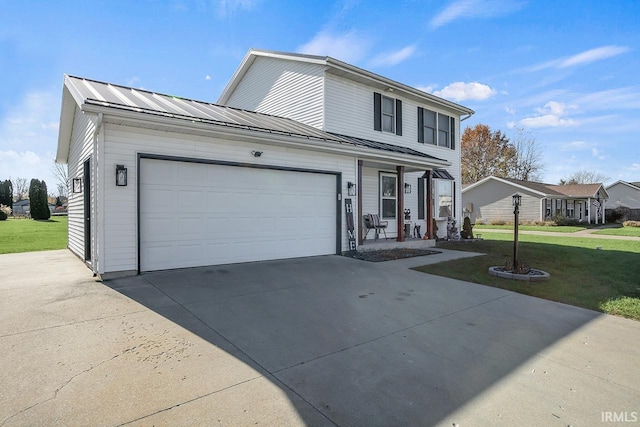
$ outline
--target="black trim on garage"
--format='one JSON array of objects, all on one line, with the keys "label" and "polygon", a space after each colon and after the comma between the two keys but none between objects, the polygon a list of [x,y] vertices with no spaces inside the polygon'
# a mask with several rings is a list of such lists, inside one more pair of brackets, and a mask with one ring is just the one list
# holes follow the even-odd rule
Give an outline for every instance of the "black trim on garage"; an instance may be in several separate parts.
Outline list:
[{"label": "black trim on garage", "polygon": [[342,209],[342,195],[341,191],[342,187],[342,173],[333,171],[311,169],[247,163],[187,157],[174,156],[144,153],[138,153],[137,158],[137,180],[136,184],[137,190],[137,250],[137,270],[139,275],[141,271],[141,237],[140,224],[141,220],[140,215],[140,194],[141,160],[145,159],[171,161],[190,163],[196,163],[212,165],[275,170],[282,171],[334,175],[336,178],[336,250],[335,254],[339,255],[342,251],[342,224],[341,219]]}]

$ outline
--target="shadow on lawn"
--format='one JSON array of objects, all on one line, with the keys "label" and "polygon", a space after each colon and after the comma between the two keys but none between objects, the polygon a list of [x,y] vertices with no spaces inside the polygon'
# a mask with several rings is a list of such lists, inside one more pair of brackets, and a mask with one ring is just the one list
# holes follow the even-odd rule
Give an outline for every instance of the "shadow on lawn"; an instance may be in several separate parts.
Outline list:
[{"label": "shadow on lawn", "polygon": [[545,349],[598,317],[598,313],[507,293],[454,280],[423,275],[407,269],[388,266],[383,263],[367,263],[338,256],[321,257],[198,268],[150,273],[131,278],[108,281],[106,285],[144,305],[254,368],[282,390],[307,425],[433,425],[443,420]]},{"label": "shadow on lawn", "polygon": [[[589,242],[589,247],[578,247],[536,242],[519,242],[519,260],[521,265],[546,271],[551,274],[551,279],[546,282],[530,283],[492,277],[486,273],[489,267],[505,265],[505,258],[511,264],[513,253],[513,242],[490,240],[462,243],[444,242],[437,245],[441,248],[474,251],[488,254],[483,257],[472,258],[415,268],[419,271],[478,283],[594,310],[621,315],[640,320],[640,254],[626,251],[620,249],[621,242],[609,242],[595,239]],[[618,307],[616,301],[621,301],[622,307]]]}]

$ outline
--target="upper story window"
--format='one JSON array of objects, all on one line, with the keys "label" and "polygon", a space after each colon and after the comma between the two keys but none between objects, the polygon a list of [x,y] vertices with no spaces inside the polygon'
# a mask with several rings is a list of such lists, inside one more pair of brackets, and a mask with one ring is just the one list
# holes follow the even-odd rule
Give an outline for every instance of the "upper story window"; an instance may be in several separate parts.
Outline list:
[{"label": "upper story window", "polygon": [[402,135],[402,104],[401,100],[388,97],[378,93],[374,93],[374,130],[392,133],[398,135]]},{"label": "upper story window", "polygon": [[455,149],[455,118],[420,107],[418,107],[418,142],[428,144]]}]

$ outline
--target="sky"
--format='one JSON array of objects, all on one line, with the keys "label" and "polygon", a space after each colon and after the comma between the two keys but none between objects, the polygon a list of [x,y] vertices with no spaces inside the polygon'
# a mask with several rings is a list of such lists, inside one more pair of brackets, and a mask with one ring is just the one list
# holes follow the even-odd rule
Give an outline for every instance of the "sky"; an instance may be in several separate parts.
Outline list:
[{"label": "sky", "polygon": [[249,48],[330,56],[468,107],[477,112],[462,124],[462,129],[482,123],[515,139],[519,134],[534,140],[541,153],[544,167],[539,180],[554,184],[578,171],[593,171],[609,178],[605,183],[640,180],[640,0],[560,0],[453,0],[338,1],[198,0],[140,0],[33,1],[0,0],[0,178],[44,179],[51,194],[56,194],[57,181],[53,172],[56,151],[64,74],[72,75],[215,103]]}]

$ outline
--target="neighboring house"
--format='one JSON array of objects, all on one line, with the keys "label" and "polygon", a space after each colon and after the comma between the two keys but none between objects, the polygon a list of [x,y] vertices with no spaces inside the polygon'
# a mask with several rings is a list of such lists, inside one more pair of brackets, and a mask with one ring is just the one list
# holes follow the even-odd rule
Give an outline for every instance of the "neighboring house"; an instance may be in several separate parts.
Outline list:
[{"label": "neighboring house", "polygon": [[494,221],[514,221],[512,194],[517,193],[522,196],[519,211],[519,220],[525,222],[552,219],[559,216],[588,223],[604,223],[604,219],[606,204],[609,195],[601,183],[591,184],[557,185],[503,178],[490,176],[470,185],[465,186],[462,191],[462,200],[473,224],[488,224]]},{"label": "neighboring house", "polygon": [[620,180],[606,187],[606,189],[609,195],[609,206],[612,208],[616,208],[620,207],[630,209],[626,214],[626,217],[631,220],[640,220],[640,182],[627,182]]},{"label": "neighboring house", "polygon": [[[16,216],[21,215],[28,215],[30,212],[30,199],[24,199],[17,202],[13,203],[12,208],[12,215]],[[48,208],[49,206],[50,213],[54,213],[56,208],[54,204],[48,202]]]},{"label": "neighboring house", "polygon": [[[62,108],[56,161],[68,164],[71,189],[69,196],[69,248],[103,278],[134,274],[144,271],[340,253],[362,244],[361,214],[378,213],[389,222],[388,234],[403,242],[404,209],[411,209],[411,226],[420,225],[430,233],[433,215],[445,231],[448,216],[460,219],[460,120],[470,116],[474,111],[330,58],[250,51],[222,96],[227,104],[236,104],[234,90],[249,97],[260,93],[281,106],[268,114],[250,111],[263,109],[255,105],[234,108],[69,76],[64,77]],[[260,73],[260,82],[252,81],[256,56],[274,61],[277,55],[284,57],[271,65],[272,73]]]}]

